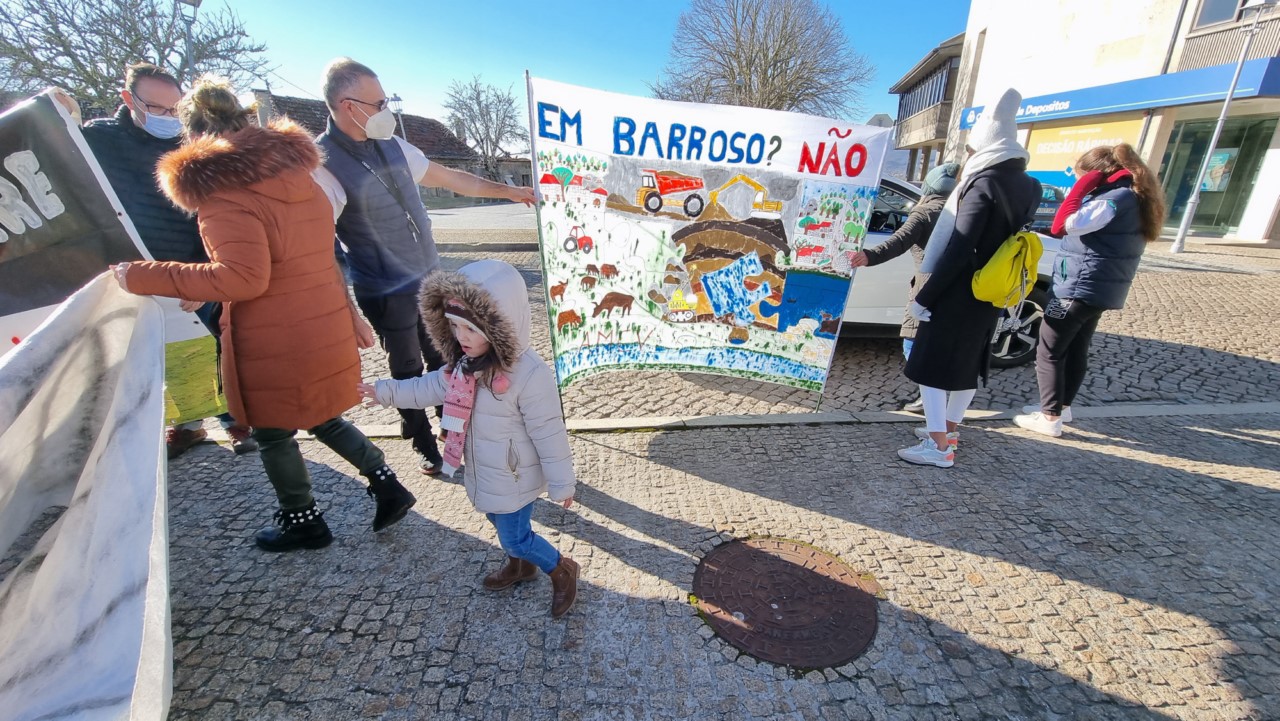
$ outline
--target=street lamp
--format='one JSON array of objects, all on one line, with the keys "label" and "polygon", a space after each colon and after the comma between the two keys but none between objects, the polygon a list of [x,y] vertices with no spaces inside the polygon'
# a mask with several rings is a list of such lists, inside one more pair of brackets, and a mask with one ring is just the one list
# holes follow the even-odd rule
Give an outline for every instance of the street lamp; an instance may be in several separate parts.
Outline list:
[{"label": "street lamp", "polygon": [[1257,32],[1259,21],[1265,9],[1276,5],[1280,0],[1247,0],[1242,7],[1242,16],[1251,10],[1255,11],[1253,21],[1248,28],[1243,30],[1247,35],[1218,119],[1207,148],[1204,160],[1195,179],[1192,193],[1187,203],[1181,223],[1169,252],[1176,253],[1183,252],[1187,233],[1200,200],[1201,187],[1226,120],[1230,104],[1234,94],[1254,36]]},{"label": "street lamp", "polygon": [[192,44],[192,30],[198,10],[202,0],[175,0],[175,6],[181,16],[185,26],[185,47],[182,57],[182,65],[179,71],[179,82],[184,82],[187,73],[191,68],[190,60]]},{"label": "street lamp", "polygon": [[388,106],[397,118],[401,133],[401,138],[407,141],[407,137],[402,114],[403,102],[398,94],[394,94],[388,98]]}]

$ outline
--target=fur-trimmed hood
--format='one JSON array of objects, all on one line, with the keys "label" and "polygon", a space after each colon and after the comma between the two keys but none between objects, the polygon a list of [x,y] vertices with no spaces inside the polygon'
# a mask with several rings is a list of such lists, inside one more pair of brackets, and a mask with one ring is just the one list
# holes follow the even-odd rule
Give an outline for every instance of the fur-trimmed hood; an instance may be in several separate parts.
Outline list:
[{"label": "fur-trimmed hood", "polygon": [[476,325],[494,347],[502,367],[512,369],[520,355],[529,347],[531,316],[527,287],[519,272],[509,264],[496,260],[483,260],[466,265],[457,272],[438,272],[429,276],[423,285],[420,300],[423,320],[433,343],[447,364],[452,365],[461,360],[464,355],[445,316],[445,302],[456,297],[470,310]]},{"label": "fur-trimmed hood", "polygon": [[[224,190],[254,187],[255,191],[286,202],[305,200],[312,192],[310,175],[322,162],[320,151],[307,131],[287,118],[278,118],[266,127],[250,126],[234,133],[221,136],[202,136],[161,157],[156,172],[161,187],[174,204],[192,213],[212,195]],[[278,183],[265,183],[292,171],[303,171],[307,174],[284,179]]]}]

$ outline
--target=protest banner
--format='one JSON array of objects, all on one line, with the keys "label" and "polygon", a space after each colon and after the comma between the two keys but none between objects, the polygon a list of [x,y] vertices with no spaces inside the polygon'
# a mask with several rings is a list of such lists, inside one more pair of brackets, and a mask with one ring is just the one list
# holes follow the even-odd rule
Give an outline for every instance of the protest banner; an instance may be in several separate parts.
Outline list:
[{"label": "protest banner", "polygon": [[[0,115],[0,355],[16,346],[64,300],[114,263],[152,259],[72,118],[49,94],[40,94]],[[174,299],[162,299],[168,348],[166,418],[170,424],[211,417],[227,410],[217,391],[215,341],[194,314],[182,312]]]},{"label": "protest banner", "polygon": [[849,258],[863,243],[891,131],[796,113],[638,98],[532,78],[528,80],[534,171],[540,197],[538,220],[555,367],[561,386],[604,370],[678,370],[724,374],[821,391],[827,378],[853,273]]},{"label": "protest banner", "polygon": [[0,359],[0,717],[7,719],[128,719],[160,721],[166,717],[172,687],[172,644],[170,635],[164,445],[161,438],[164,323],[161,309],[154,299],[126,294],[104,273],[61,305],[29,338]]}]

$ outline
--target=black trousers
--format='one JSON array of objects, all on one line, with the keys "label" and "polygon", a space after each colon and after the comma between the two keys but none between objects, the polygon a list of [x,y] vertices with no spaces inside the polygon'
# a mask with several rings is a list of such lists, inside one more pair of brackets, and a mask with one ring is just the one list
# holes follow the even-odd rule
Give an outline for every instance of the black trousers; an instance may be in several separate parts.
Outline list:
[{"label": "black trousers", "polygon": [[1105,309],[1089,305],[1079,300],[1052,298],[1046,308],[1040,328],[1036,362],[1036,375],[1041,398],[1041,411],[1059,416],[1063,407],[1072,405],[1087,372],[1089,348],[1100,319]]},{"label": "black trousers", "polygon": [[[354,293],[357,303],[379,337],[381,346],[386,353],[392,378],[397,380],[413,378],[443,366],[443,359],[431,343],[421,316],[416,293],[398,293],[387,295],[362,294],[360,286],[355,286]],[[413,447],[433,463],[440,463],[441,457],[425,409],[398,409],[401,416],[401,438],[412,439]],[[437,417],[442,416],[443,408],[436,407]]]}]

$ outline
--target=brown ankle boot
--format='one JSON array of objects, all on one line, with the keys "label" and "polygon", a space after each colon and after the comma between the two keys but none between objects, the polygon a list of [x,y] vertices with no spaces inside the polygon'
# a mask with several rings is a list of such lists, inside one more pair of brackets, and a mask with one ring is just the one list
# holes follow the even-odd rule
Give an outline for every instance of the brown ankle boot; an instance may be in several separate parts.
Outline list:
[{"label": "brown ankle boot", "polygon": [[569,611],[575,601],[579,571],[579,565],[569,557],[562,555],[559,564],[549,575],[553,585],[553,595],[551,612],[552,618],[559,618]]},{"label": "brown ankle boot", "polygon": [[508,556],[505,565],[498,570],[486,576],[483,581],[483,585],[486,589],[494,591],[501,590],[523,581],[533,578],[537,575],[539,569],[531,562],[514,557]]}]

